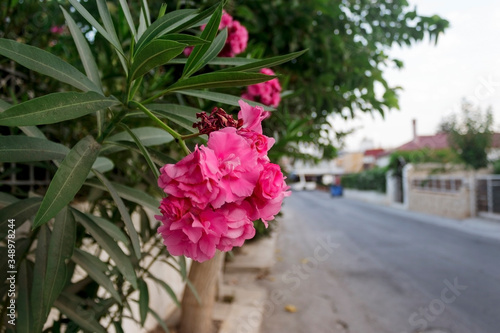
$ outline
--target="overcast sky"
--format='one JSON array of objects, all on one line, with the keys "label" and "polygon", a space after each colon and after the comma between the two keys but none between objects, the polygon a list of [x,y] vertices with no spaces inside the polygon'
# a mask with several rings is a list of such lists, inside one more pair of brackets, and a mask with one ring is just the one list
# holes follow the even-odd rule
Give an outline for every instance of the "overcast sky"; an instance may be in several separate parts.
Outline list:
[{"label": "overcast sky", "polygon": [[463,97],[467,97],[485,109],[489,106],[493,107],[496,131],[500,129],[500,0],[478,0],[474,1],[458,0],[410,0],[411,5],[416,5],[419,14],[430,15],[437,14],[450,21],[450,28],[441,36],[436,46],[427,40],[409,48],[394,48],[391,54],[404,62],[405,67],[401,70],[388,70],[385,75],[390,85],[398,85],[404,89],[400,94],[400,111],[393,111],[387,114],[385,120],[378,115],[361,115],[355,120],[344,122],[338,118],[335,119],[337,126],[344,129],[350,127],[360,128],[346,140],[348,150],[355,151],[360,149],[360,143],[364,138],[373,139],[376,148],[394,148],[412,139],[412,119],[417,119],[417,131],[421,136],[434,134],[438,125],[443,117],[460,111],[459,106]]}]

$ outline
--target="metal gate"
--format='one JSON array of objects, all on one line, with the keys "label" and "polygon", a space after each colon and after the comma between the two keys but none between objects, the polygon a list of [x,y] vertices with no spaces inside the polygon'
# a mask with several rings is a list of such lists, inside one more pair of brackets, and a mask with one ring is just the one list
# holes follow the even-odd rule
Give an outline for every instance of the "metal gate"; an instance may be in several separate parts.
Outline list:
[{"label": "metal gate", "polygon": [[476,176],[476,201],[477,213],[481,212],[492,213],[500,214],[500,175],[486,175],[482,176]]}]

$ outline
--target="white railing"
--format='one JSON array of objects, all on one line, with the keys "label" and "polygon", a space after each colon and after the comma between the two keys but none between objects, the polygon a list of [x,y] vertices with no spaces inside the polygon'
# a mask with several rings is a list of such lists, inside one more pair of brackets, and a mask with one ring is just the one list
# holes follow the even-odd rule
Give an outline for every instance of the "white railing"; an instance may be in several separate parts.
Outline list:
[{"label": "white railing", "polygon": [[439,192],[451,193],[455,193],[459,192],[466,182],[465,177],[451,176],[429,176],[425,177],[411,177],[410,182],[411,188],[424,191]]}]

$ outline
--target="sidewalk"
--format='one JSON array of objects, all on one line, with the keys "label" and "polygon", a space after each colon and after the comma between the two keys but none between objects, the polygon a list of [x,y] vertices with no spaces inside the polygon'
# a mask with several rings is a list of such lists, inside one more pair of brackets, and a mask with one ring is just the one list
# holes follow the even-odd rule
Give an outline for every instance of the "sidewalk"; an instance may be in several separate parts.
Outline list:
[{"label": "sidewalk", "polygon": [[500,221],[494,219],[490,219],[482,217],[477,217],[459,220],[432,215],[408,210],[396,207],[375,204],[348,198],[343,198],[343,200],[347,200],[370,206],[383,211],[389,211],[404,218],[413,218],[418,220],[423,223],[428,223],[458,230],[472,234],[479,235],[500,240]]}]

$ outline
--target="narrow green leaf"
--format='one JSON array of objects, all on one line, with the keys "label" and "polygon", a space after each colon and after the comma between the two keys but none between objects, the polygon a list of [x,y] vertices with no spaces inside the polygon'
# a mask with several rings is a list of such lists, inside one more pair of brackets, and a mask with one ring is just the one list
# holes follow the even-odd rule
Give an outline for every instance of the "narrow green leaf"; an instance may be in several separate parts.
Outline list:
[{"label": "narrow green leaf", "polygon": [[23,66],[27,68],[65,83],[83,91],[92,91],[99,92],[100,90],[92,81],[74,67],[48,52],[35,47],[16,42],[11,40],[0,38],[0,54],[13,60]]},{"label": "narrow green leaf", "polygon": [[193,295],[199,304],[201,304],[201,299],[196,289],[192,283],[188,278],[186,281],[186,284],[189,288],[193,294]]},{"label": "narrow green leaf", "polygon": [[130,245],[130,241],[129,239],[122,231],[119,227],[110,221],[101,217],[90,214],[85,214],[91,219],[103,230],[116,241],[120,241],[126,245]]},{"label": "narrow green leaf", "polygon": [[[159,204],[159,200],[151,196],[143,191],[120,184],[119,183],[111,182],[111,183],[118,193],[122,198],[136,203],[143,206],[151,209],[155,212],[159,211],[158,210]],[[86,185],[101,189],[106,191],[106,189],[97,179],[86,180],[85,185]]]},{"label": "narrow green leaf", "polygon": [[60,7],[68,25],[68,27],[73,38],[86,73],[89,78],[96,86],[100,88],[100,92],[102,95],[102,87],[98,68],[93,55],[90,49],[87,41],[80,29],[69,13],[61,6]]},{"label": "narrow green leaf", "polygon": [[48,250],[47,268],[47,272],[50,272],[50,278],[44,279],[43,300],[47,316],[52,305],[59,295],[64,287],[69,272],[66,261],[70,259],[73,254],[76,240],[76,224],[73,216],[70,210],[66,207],[56,216]]},{"label": "narrow green leaf", "polygon": [[[43,225],[39,232],[37,240],[38,239],[35,257],[34,276],[32,288],[31,301],[31,310],[33,317],[33,332],[41,332],[47,316],[46,315],[47,306],[45,305],[43,296],[44,294],[45,279],[47,278],[47,270],[48,249],[50,241],[50,232],[47,225]],[[50,271],[49,274],[53,274]]]},{"label": "narrow green leaf", "polygon": [[[100,173],[104,173],[113,169],[114,167],[114,162],[109,159],[105,157],[98,157],[92,166],[92,169],[99,171]],[[93,173],[89,173],[89,177],[91,175],[93,175]]]},{"label": "narrow green leaf", "polygon": [[139,306],[141,322],[141,326],[145,326],[144,325],[147,315],[149,306],[149,293],[147,284],[143,279],[139,279],[138,281],[139,285]]},{"label": "narrow green leaf", "polygon": [[70,319],[80,326],[85,331],[101,333],[106,333],[106,331],[99,323],[96,319],[95,315],[92,310],[88,310],[83,307],[87,304],[87,301],[80,298],[75,295],[69,294],[63,292],[55,302],[54,305],[65,315]]},{"label": "narrow green leaf", "polygon": [[141,50],[135,57],[129,73],[131,80],[135,80],[138,77],[143,75],[154,68],[167,63],[182,52],[187,45],[173,41],[157,39],[152,41]]},{"label": "narrow green leaf", "polygon": [[162,286],[169,295],[176,305],[177,305],[180,309],[181,305],[177,297],[177,296],[173,290],[167,283],[160,279],[154,276],[150,273],[148,272],[149,277]]},{"label": "narrow green leaf", "polygon": [[196,36],[189,35],[185,34],[168,34],[159,38],[159,40],[165,40],[176,41],[176,42],[185,44],[190,46],[195,45],[200,45],[208,43],[208,41],[202,39]]},{"label": "narrow green leaf", "polygon": [[147,29],[146,22],[143,14],[143,10],[141,8],[139,15],[139,23],[137,35],[137,39],[139,39],[140,40],[144,33]]},{"label": "narrow green leaf", "polygon": [[42,161],[56,159],[62,160],[70,150],[65,146],[48,140],[18,135],[13,135],[11,136],[0,136],[0,162],[21,162]]},{"label": "narrow green leaf", "polygon": [[179,81],[172,85],[162,92],[162,94],[169,92],[191,89],[210,88],[215,88],[230,87],[251,85],[271,80],[277,76],[268,75],[257,73],[233,72],[226,72],[222,73],[218,72],[213,72],[192,77]]},{"label": "narrow green leaf", "polygon": [[[150,148],[146,147],[146,148],[154,163],[160,166],[164,166],[166,164],[174,164],[178,161],[171,157],[157,150]],[[135,143],[128,142],[122,141],[117,142],[107,142],[109,148],[114,150],[112,152],[123,151],[121,150],[129,149],[141,153],[140,149],[139,149]],[[112,150],[106,150],[105,153],[111,153]],[[147,118],[147,116],[142,113],[140,114]],[[114,145],[116,147],[110,147]]]},{"label": "narrow green leaf", "polygon": [[155,165],[148,151],[137,136],[125,125],[121,125],[129,134],[133,139],[148,164],[154,175],[156,179],[158,179],[160,175],[160,173],[158,169]]},{"label": "narrow green leaf", "polygon": [[153,310],[150,308],[149,307],[149,312],[151,313],[158,323],[162,328],[164,331],[164,332],[168,333],[170,332],[166,324],[162,318]]},{"label": "narrow green leaf", "polygon": [[31,333],[33,322],[32,313],[30,307],[30,298],[29,291],[30,289],[28,275],[28,270],[27,261],[23,260],[20,266],[19,273],[17,277],[18,282],[17,311],[18,315],[16,324],[18,333]]},{"label": "narrow green leaf", "polygon": [[118,333],[124,333],[124,331],[122,327],[121,328],[121,323],[118,321],[113,321],[113,325],[115,329],[115,332]]},{"label": "narrow green leaf", "polygon": [[[210,47],[211,44],[201,45],[195,46],[190,55],[184,68],[183,72],[182,77],[188,77],[202,67],[201,60],[205,55]],[[222,14],[223,3],[220,3],[207,24],[200,37],[201,38],[211,43],[214,39],[218,31],[219,25],[221,20]]]},{"label": "narrow green leaf", "polygon": [[[46,139],[45,135],[35,126],[19,126],[22,132],[26,134],[27,136],[40,138],[42,139]],[[2,112],[11,107],[12,105],[2,100],[0,100],[0,112]]]},{"label": "narrow green leaf", "polygon": [[147,0],[141,0],[141,9],[144,11],[145,19],[148,27],[149,26],[151,25],[151,20],[148,3],[147,4]]},{"label": "narrow green leaf", "polygon": [[118,303],[122,304],[121,298],[114,286],[112,282],[106,274],[102,270],[103,266],[107,272],[106,264],[96,257],[86,252],[79,249],[76,249],[71,259],[74,262],[87,272],[90,277],[102,287],[105,288]]},{"label": "narrow green leaf", "polygon": [[[174,139],[170,134],[159,128],[153,127],[139,127],[131,130],[141,141],[144,146],[149,146],[162,145],[170,142]],[[108,141],[127,141],[134,142],[130,134],[125,131],[123,131],[108,138]]]},{"label": "narrow green leaf", "polygon": [[158,104],[154,103],[148,105],[149,109],[156,114],[166,118],[171,121],[185,128],[191,132],[196,134],[197,129],[193,128],[193,124],[199,121],[196,117],[196,114],[202,112],[202,110],[186,106],[175,104]]},{"label": "narrow green leaf", "polygon": [[91,136],[87,136],[76,144],[71,150],[61,164],[53,178],[45,195],[43,201],[34,220],[33,229],[47,222],[53,217],[65,206],[73,200],[74,196],[78,192],[85,180],[99,152],[100,146]]},{"label": "narrow green leaf", "polygon": [[94,171],[97,177],[101,182],[106,187],[110,194],[118,209],[127,229],[131,240],[135,255],[137,259],[141,259],[141,251],[139,237],[131,219],[128,209],[125,205],[118,193],[115,189],[111,183],[105,176],[98,172]]},{"label": "narrow green leaf", "polygon": [[208,18],[218,9],[219,5],[220,4],[216,3],[202,12],[196,15],[192,15],[192,17],[176,27],[176,28],[172,30],[173,33],[178,32],[208,23]]},{"label": "narrow green leaf", "polygon": [[[207,63],[210,65],[214,65],[235,66],[239,66],[253,63],[260,60],[237,57],[232,58],[226,57],[216,57]],[[187,62],[187,58],[175,58],[170,61],[169,64],[186,64]]]},{"label": "narrow green leaf", "polygon": [[178,259],[178,261],[182,278],[185,280],[187,279],[187,268],[185,256],[179,256]]},{"label": "narrow green leaf", "polygon": [[142,35],[137,43],[136,48],[136,54],[147,44],[154,39],[170,32],[176,32],[175,29],[180,26],[184,23],[188,22],[193,17],[196,10],[190,9],[181,9],[166,14],[159,19],[152,23]]},{"label": "narrow green leaf", "polygon": [[73,209],[74,216],[78,222],[82,224],[85,228],[94,238],[103,250],[112,258],[115,263],[117,268],[136,290],[138,288],[137,279],[131,259],[125,254],[114,240],[108,235],[102,231],[102,230],[94,221],[84,214],[77,210]]},{"label": "narrow green leaf", "polygon": [[218,55],[224,47],[227,39],[228,34],[227,32],[227,28],[225,28],[216,36],[212,43],[209,47],[205,54],[203,55],[199,61],[199,69],[203,68],[203,67]]},{"label": "narrow green leaf", "polygon": [[107,41],[111,43],[119,54],[124,55],[123,50],[120,44],[107,32],[105,28],[103,28],[91,14],[82,6],[78,0],[69,0],[72,6],[82,15],[84,19],[98,31]]},{"label": "narrow green leaf", "polygon": [[276,66],[289,61],[298,57],[308,51],[304,50],[302,51],[296,52],[284,55],[273,57],[266,59],[258,60],[254,62],[230,68],[226,68],[221,70],[222,71],[253,71]]},{"label": "narrow green leaf", "polygon": [[119,0],[121,7],[127,22],[132,35],[135,40],[137,41],[137,33],[135,27],[135,23],[134,25],[133,19],[131,15],[129,7],[126,0]]},{"label": "narrow green leaf", "polygon": [[107,4],[108,3],[104,0],[96,0],[97,5],[99,14],[104,25],[104,27],[107,32],[113,39],[117,44],[119,44],[119,40],[112,20]]},{"label": "narrow green leaf", "polygon": [[32,217],[38,210],[42,202],[42,198],[38,197],[33,197],[26,199],[17,201],[5,207],[0,210],[0,239],[6,238],[4,237],[7,236],[8,230],[7,224],[9,219],[14,219],[16,229],[20,227],[24,222]]},{"label": "narrow green leaf", "polygon": [[253,106],[261,106],[264,110],[269,111],[274,111],[275,109],[271,107],[267,106],[263,104],[241,98],[236,96],[220,93],[208,91],[194,90],[182,90],[177,92],[184,95],[196,97],[221,103],[234,106],[239,106],[238,101],[242,100],[249,104]]},{"label": "narrow green leaf", "polygon": [[0,114],[0,125],[7,126],[33,125],[50,124],[77,118],[121,103],[113,98],[105,97],[97,93],[93,92],[80,93],[76,92],[61,92],[59,93],[54,93],[33,99],[13,106],[6,110]]},{"label": "narrow green leaf", "polygon": [[0,207],[4,207],[19,201],[19,199],[12,195],[4,192],[0,192]]}]

